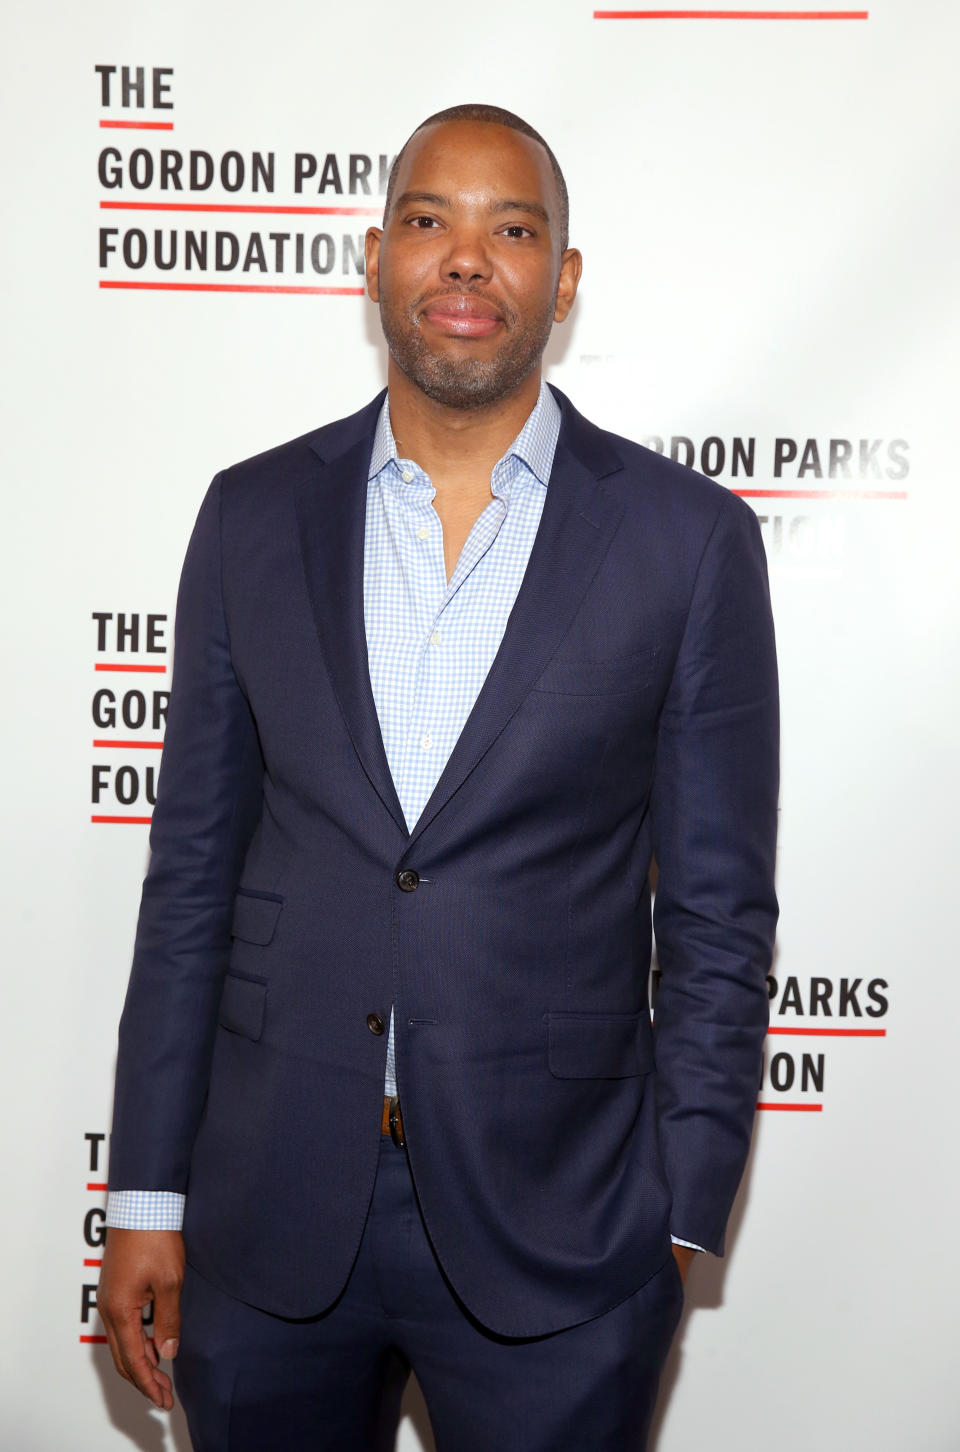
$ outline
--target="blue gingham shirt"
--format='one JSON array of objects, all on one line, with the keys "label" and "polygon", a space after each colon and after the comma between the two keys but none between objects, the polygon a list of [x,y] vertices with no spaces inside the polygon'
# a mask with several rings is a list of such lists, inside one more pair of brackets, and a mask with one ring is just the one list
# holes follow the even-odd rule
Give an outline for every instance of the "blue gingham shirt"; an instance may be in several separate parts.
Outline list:
[{"label": "blue gingham shirt", "polygon": [[[438,780],[474,704],[499,647],[524,575],[542,512],[560,428],[560,408],[543,382],[536,405],[516,439],[491,471],[491,499],[473,525],[448,583],[444,558],[442,525],[432,504],[436,491],[428,475],[412,460],[399,457],[386,399],[378,419],[368,475],[364,555],[364,610],[370,679],[386,755],[409,831],[413,829]],[[180,1229],[184,1196],[165,1191],[118,1191],[108,1197],[107,1224],[132,1228]],[[391,1010],[384,1093],[397,1095],[394,1018]]]}]

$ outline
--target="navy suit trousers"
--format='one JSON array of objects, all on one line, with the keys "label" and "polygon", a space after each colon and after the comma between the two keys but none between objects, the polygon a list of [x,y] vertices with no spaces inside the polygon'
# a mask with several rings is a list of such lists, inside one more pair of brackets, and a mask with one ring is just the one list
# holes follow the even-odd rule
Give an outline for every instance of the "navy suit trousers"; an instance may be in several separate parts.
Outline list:
[{"label": "navy suit trousers", "polygon": [[373,1194],[357,1257],[342,1295],[323,1315],[300,1321],[277,1317],[227,1296],[188,1266],[182,1301],[183,1319],[180,1351],[174,1366],[176,1386],[186,1412],[196,1452],[388,1452],[394,1445],[404,1386],[412,1368],[424,1393],[438,1452],[644,1452],[661,1371],[683,1307],[682,1281],[673,1256],[639,1290],[602,1315],[546,1336],[515,1339],[493,1334],[473,1318],[453,1292],[435,1256],[420,1213],[405,1151],[384,1135]]}]

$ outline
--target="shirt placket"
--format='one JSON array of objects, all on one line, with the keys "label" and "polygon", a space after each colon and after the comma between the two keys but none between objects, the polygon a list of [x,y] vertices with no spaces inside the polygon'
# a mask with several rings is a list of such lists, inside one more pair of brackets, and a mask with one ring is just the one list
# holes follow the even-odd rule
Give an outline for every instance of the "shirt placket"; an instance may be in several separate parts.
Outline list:
[{"label": "shirt placket", "polygon": [[[401,758],[401,800],[411,831],[430,795],[455,743],[444,707],[444,693],[454,687],[449,675],[457,663],[451,652],[456,651],[456,619],[467,606],[475,568],[496,539],[506,513],[506,498],[497,496],[488,504],[470,531],[450,580],[446,582],[442,529],[432,502],[435,492],[430,484],[431,493],[426,508],[430,518],[425,523],[418,511],[414,532],[423,548],[425,568],[421,577],[421,588],[417,589],[419,635],[411,707]],[[429,477],[422,473],[420,477],[429,485]],[[401,467],[408,471],[410,466],[402,461]]]},{"label": "shirt placket", "polygon": [[411,685],[399,747],[399,758],[395,782],[409,830],[413,827],[424,801],[423,785],[427,775],[427,765],[416,753],[428,749],[417,745],[417,722],[419,718],[427,651],[446,588],[440,523],[432,504],[435,491],[428,476],[409,460],[400,460],[398,466],[404,486],[399,496],[401,506],[397,523],[401,544],[399,552],[408,598],[412,603],[410,677]]}]

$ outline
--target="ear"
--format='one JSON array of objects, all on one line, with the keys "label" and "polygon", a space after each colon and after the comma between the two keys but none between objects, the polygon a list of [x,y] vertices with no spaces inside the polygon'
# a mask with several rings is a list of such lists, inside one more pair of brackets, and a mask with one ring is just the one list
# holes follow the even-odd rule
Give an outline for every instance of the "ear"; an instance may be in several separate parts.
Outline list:
[{"label": "ear", "polygon": [[379,303],[379,260],[382,235],[382,229],[375,227],[369,227],[365,236],[365,270],[367,295],[374,302]]},{"label": "ear", "polygon": [[564,322],[574,302],[582,272],[582,257],[578,249],[570,248],[562,253],[554,318],[554,322]]}]

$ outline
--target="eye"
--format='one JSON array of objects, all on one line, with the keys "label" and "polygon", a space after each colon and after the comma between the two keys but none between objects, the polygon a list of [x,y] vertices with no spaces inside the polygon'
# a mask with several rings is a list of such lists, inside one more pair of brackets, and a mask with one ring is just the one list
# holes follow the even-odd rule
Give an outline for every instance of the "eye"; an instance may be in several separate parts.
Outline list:
[{"label": "eye", "polygon": [[408,224],[418,230],[424,230],[433,229],[438,226],[437,220],[427,215],[418,215],[408,219]]},{"label": "eye", "polygon": [[535,235],[532,230],[520,224],[510,224],[503,229],[503,233],[509,237],[518,239],[522,236],[531,237]]}]

